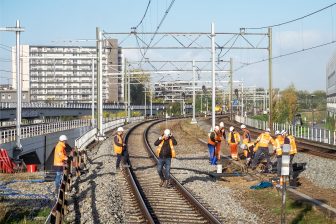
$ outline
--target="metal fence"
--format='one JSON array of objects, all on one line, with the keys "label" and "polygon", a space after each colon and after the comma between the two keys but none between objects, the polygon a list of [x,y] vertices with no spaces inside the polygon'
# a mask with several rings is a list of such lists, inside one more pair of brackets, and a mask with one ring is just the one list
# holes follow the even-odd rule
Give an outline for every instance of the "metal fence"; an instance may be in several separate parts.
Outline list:
[{"label": "metal fence", "polygon": [[[21,127],[21,139],[33,137],[34,136],[43,135],[55,132],[67,130],[91,125],[91,120],[73,120],[69,121],[66,121],[47,124],[43,124],[30,126]],[[15,141],[16,137],[16,129],[7,129],[5,130],[1,130],[0,133],[0,144],[3,144],[8,142]]]},{"label": "metal fence", "polygon": [[[273,123],[273,130],[286,130],[291,134],[298,138],[300,138],[318,142],[322,142],[327,144],[336,145],[336,131],[331,131],[326,129],[303,126],[296,125],[286,124]],[[258,129],[265,130],[268,126],[269,128],[268,121],[262,121],[236,115],[235,118],[236,121]]]}]

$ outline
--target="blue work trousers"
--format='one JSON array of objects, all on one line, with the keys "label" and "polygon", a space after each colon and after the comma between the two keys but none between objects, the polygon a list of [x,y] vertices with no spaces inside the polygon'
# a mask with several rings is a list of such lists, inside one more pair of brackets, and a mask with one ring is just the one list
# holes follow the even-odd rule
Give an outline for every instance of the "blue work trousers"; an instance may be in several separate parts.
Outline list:
[{"label": "blue work trousers", "polygon": [[217,161],[217,159],[215,155],[215,145],[208,144],[209,154],[209,161],[211,165],[216,165]]},{"label": "blue work trousers", "polygon": [[55,185],[57,192],[59,189],[61,184],[63,172],[63,166],[55,166],[54,168],[56,172],[55,181]]},{"label": "blue work trousers", "polygon": [[[170,174],[171,162],[171,158],[159,158],[158,161],[157,166],[157,170],[159,175],[162,181],[163,180],[169,180]],[[165,172],[163,172],[163,166],[165,166]]]}]

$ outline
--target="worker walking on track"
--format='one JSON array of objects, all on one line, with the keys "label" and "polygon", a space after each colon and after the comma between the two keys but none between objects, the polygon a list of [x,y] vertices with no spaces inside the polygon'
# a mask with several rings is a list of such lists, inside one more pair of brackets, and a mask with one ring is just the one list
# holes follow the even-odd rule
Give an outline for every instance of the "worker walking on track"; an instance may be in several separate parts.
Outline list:
[{"label": "worker walking on track", "polygon": [[[222,122],[220,122],[219,127],[219,132],[218,134],[219,136],[220,141],[222,137],[225,142],[226,140],[226,133],[224,127],[224,123]],[[220,160],[221,152],[221,143],[219,140],[219,142],[216,146],[216,154],[217,160]]]},{"label": "worker walking on track", "polygon": [[282,156],[282,149],[284,142],[284,137],[285,136],[281,135],[280,131],[276,131],[275,134],[276,138],[275,139],[275,151],[277,158],[277,176],[279,177],[281,176],[281,172]]},{"label": "worker walking on track", "polygon": [[120,168],[120,163],[123,159],[123,166],[128,166],[127,163],[129,162],[127,148],[126,149],[126,145],[124,142],[123,135],[124,131],[123,127],[118,127],[117,131],[117,135],[115,135],[114,140],[114,153],[115,153],[117,157],[116,164],[116,170],[117,172]]},{"label": "worker walking on track", "polygon": [[290,151],[289,153],[290,157],[289,172],[289,176],[290,180],[293,180],[293,161],[294,157],[297,153],[297,148],[295,140],[295,137],[292,135],[288,135],[287,131],[286,130],[282,130],[281,134],[285,140],[287,138],[289,139],[289,143],[286,144],[290,144]]},{"label": "worker walking on track", "polygon": [[229,129],[230,133],[229,131],[228,139],[227,140],[230,147],[231,158],[235,160],[238,160],[238,145],[240,142],[240,136],[238,132],[237,133],[232,125]]},{"label": "worker walking on track", "polygon": [[[156,150],[156,154],[158,158],[157,169],[159,175],[161,180],[160,185],[160,187],[165,186],[163,187],[168,187],[167,188],[171,186],[170,179],[170,177],[171,159],[176,157],[175,148],[174,150],[174,145],[177,145],[177,142],[171,133],[172,132],[168,129],[164,130],[164,134],[157,139],[153,145],[158,146]],[[165,172],[163,172],[163,166],[165,166]]]},{"label": "worker walking on track", "polygon": [[271,137],[269,128],[267,128],[265,132],[259,135],[259,136],[255,142],[254,144],[258,144],[258,148],[254,156],[254,158],[252,162],[252,169],[253,171],[256,167],[261,157],[264,156],[267,160],[267,165],[265,171],[265,172],[269,172],[269,169],[271,164],[269,152],[269,144],[275,145],[274,139]]},{"label": "worker walking on track", "polygon": [[62,135],[59,137],[59,141],[55,147],[54,156],[54,161],[53,166],[54,164],[54,169],[56,172],[55,182],[56,192],[58,192],[61,184],[63,171],[64,167],[66,164],[66,162],[68,159],[66,152],[67,142],[68,139],[66,135]]}]

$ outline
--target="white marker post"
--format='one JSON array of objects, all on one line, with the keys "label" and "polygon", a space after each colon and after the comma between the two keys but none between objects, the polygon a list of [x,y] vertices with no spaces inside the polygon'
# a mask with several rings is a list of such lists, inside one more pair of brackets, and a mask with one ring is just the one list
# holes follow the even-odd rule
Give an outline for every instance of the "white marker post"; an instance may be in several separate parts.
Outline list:
[{"label": "white marker post", "polygon": [[283,144],[282,156],[281,177],[279,177],[283,179],[282,194],[282,198],[281,217],[281,224],[285,224],[286,222],[286,182],[287,178],[289,175],[290,158],[289,154],[290,150],[290,144]]}]

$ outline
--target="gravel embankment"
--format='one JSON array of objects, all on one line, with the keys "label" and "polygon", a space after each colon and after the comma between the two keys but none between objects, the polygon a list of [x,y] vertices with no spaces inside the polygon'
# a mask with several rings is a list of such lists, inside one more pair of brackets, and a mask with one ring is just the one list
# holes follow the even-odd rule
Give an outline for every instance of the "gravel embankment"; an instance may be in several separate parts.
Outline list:
[{"label": "gravel embankment", "polygon": [[121,195],[118,177],[122,174],[116,173],[115,163],[116,159],[113,153],[113,149],[112,142],[113,138],[111,135],[110,137],[98,145],[88,152],[88,157],[87,172],[79,177],[75,182],[74,188],[71,193],[70,212],[66,219],[70,223],[125,223],[125,215],[123,211],[123,201]]},{"label": "gravel embankment", "polygon": [[294,163],[304,163],[306,164],[305,168],[306,168],[303,172],[299,174],[299,177],[304,177],[306,178],[316,185],[322,188],[328,188],[336,190],[336,181],[335,174],[336,160],[327,159],[312,155],[301,153],[299,152],[294,158]]}]

